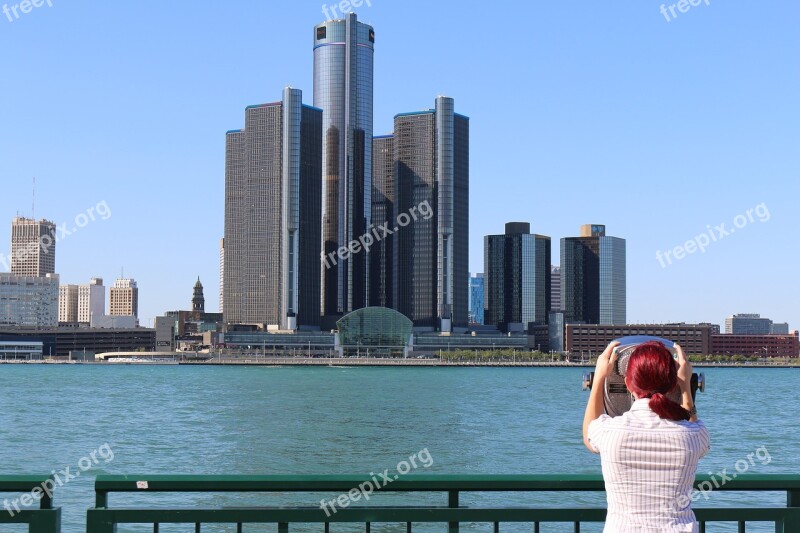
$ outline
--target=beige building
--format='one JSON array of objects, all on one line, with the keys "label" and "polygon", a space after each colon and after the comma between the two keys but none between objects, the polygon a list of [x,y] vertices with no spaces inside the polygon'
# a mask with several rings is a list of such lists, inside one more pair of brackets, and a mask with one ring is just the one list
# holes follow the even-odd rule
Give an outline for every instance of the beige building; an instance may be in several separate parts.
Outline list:
[{"label": "beige building", "polygon": [[61,285],[59,289],[58,320],[59,323],[74,323],[78,322],[78,313],[79,285],[67,284],[69,285]]},{"label": "beige building", "polygon": [[92,278],[89,284],[79,286],[78,307],[77,313],[78,315],[78,322],[85,323],[91,323],[92,316],[101,316],[105,315],[105,289],[102,278]]},{"label": "beige building", "polygon": [[109,316],[138,316],[138,288],[134,279],[117,279],[115,283],[110,289],[110,297]]},{"label": "beige building", "polygon": [[15,217],[12,222],[11,263],[11,273],[18,276],[33,277],[44,277],[48,274],[55,274],[56,234],[56,227],[53,222],[45,220],[38,221],[21,217]]}]

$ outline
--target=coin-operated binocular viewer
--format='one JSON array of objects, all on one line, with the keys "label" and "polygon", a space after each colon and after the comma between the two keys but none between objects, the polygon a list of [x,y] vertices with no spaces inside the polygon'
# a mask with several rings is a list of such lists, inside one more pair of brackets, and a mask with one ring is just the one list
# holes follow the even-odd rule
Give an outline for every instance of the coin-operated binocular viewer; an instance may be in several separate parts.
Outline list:
[{"label": "coin-operated binocular viewer", "polygon": [[[661,342],[673,355],[677,360],[677,351],[674,347],[675,343],[666,339],[649,336],[628,336],[616,340],[621,343],[616,349],[618,355],[613,368],[606,379],[605,383],[599,385],[604,386],[604,402],[605,412],[612,417],[620,416],[631,408],[634,398],[625,385],[625,378],[629,359],[634,350],[640,345],[647,342],[656,341]],[[705,392],[705,376],[701,373],[693,373],[691,380],[691,393],[694,401],[697,390]],[[583,390],[590,390],[594,384],[594,372],[585,372],[583,376]],[[680,391],[676,389],[667,394],[669,398],[681,404]]]}]

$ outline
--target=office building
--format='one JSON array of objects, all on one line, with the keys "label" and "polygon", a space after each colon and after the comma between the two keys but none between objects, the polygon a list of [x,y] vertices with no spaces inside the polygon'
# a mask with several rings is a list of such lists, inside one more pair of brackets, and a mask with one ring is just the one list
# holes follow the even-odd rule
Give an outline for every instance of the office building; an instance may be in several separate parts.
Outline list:
[{"label": "office building", "polygon": [[784,358],[797,358],[800,354],[800,342],[797,331],[784,335],[738,334],[711,335],[711,354],[731,356],[738,355],[749,357],[769,358],[773,357]]},{"label": "office building", "polygon": [[[34,343],[43,343],[42,353],[49,357],[68,357],[72,354],[73,360],[78,353],[85,354],[111,352],[153,351],[155,347],[155,330],[146,328],[106,329],[100,329],[65,327],[0,327],[0,342],[15,343],[19,342]],[[58,290],[57,283],[55,293],[57,298]]]},{"label": "office building", "polygon": [[302,91],[286,87],[281,102],[250,106],[245,110],[245,129],[227,132],[226,140],[225,218],[223,292],[225,322],[233,324],[251,324],[272,329],[293,330],[301,326],[318,327],[320,318],[320,252],[322,161],[322,110],[302,104]]},{"label": "office building", "polygon": [[[373,120],[373,62],[375,35],[373,27],[357,21],[355,13],[349,13],[345,19],[327,21],[314,28],[314,106],[323,110],[322,141],[322,231],[321,242],[323,254],[329,256],[365,234],[371,217]],[[322,269],[321,310],[327,324],[344,314],[369,305],[369,253],[354,253],[339,257],[336,263]]]},{"label": "office building", "polygon": [[622,325],[626,323],[626,241],[620,238],[607,236],[605,226],[592,224],[581,226],[581,237],[561,238],[561,298],[566,322],[611,325]]},{"label": "office building", "polygon": [[109,313],[110,316],[127,316],[138,317],[138,287],[136,281],[132,279],[117,279],[114,285],[110,288]]},{"label": "office building", "polygon": [[565,350],[573,355],[582,356],[587,358],[598,355],[603,352],[610,342],[622,337],[643,335],[664,338],[680,344],[687,355],[706,355],[711,353],[712,336],[718,333],[718,328],[710,324],[647,324],[609,325],[587,324],[565,324]]},{"label": "office building", "polygon": [[516,329],[528,331],[530,324],[546,324],[551,307],[551,241],[550,237],[530,233],[530,223],[510,222],[505,225],[505,234],[484,236],[485,301],[485,323],[498,326],[503,332],[512,329],[511,324],[517,324]]},{"label": "office building", "polygon": [[102,278],[92,278],[88,284],[78,286],[78,308],[77,312],[78,318],[78,322],[85,324],[91,323],[93,316],[101,316],[105,315],[105,289]]},{"label": "office building", "polygon": [[41,277],[55,273],[56,238],[56,227],[53,222],[45,220],[38,221],[21,217],[15,217],[12,222],[11,261],[11,273],[18,276],[31,277]]},{"label": "office building", "polygon": [[59,278],[57,274],[48,274],[43,277],[23,276],[7,273],[0,273],[0,326],[54,327],[58,325],[59,305]]},{"label": "office building", "polygon": [[772,323],[770,334],[777,335],[789,335],[789,323]]},{"label": "office building", "polygon": [[224,314],[224,275],[225,255],[224,238],[220,240],[220,255],[219,278],[219,313]]},{"label": "office building", "polygon": [[58,317],[58,323],[78,323],[79,289],[78,285],[70,285],[60,285],[59,290]]},{"label": "office building", "polygon": [[562,309],[561,294],[561,270],[559,266],[551,266],[551,308],[554,312]]},{"label": "office building", "polygon": [[758,314],[735,314],[725,318],[725,334],[742,335],[767,335],[771,333],[772,327],[772,320],[767,318],[763,318]]},{"label": "office building", "polygon": [[395,117],[393,141],[394,157],[394,219],[371,219],[376,228],[387,223],[394,239],[393,308],[411,319],[415,327],[439,329],[444,332],[451,331],[453,327],[466,328],[468,324],[468,301],[469,273],[468,269],[469,185],[469,118],[455,113],[453,98],[441,96],[436,98],[434,110],[400,114]]},{"label": "office building", "polygon": [[[374,227],[380,227],[384,224],[393,225],[396,218],[396,199],[394,138],[391,134],[373,138],[373,167],[372,222]],[[382,238],[377,242],[373,243],[369,251],[370,259],[370,286],[369,293],[371,306],[394,308],[393,298],[395,274],[395,241],[393,233],[385,235],[380,231]]]},{"label": "office building", "polygon": [[484,301],[485,281],[483,273],[477,273],[470,276],[469,283],[469,323],[475,325],[484,325]]}]

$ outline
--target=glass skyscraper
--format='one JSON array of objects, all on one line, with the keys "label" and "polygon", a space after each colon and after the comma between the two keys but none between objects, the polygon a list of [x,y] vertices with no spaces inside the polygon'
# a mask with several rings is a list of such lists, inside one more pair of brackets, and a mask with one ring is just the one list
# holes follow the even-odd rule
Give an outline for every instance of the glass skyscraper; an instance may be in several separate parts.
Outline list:
[{"label": "glass skyscraper", "polygon": [[[436,99],[435,108],[427,111],[400,114],[395,117],[395,135],[376,139],[374,147],[392,151],[393,162],[390,166],[384,158],[388,152],[376,157],[375,178],[372,224],[377,227],[386,225],[392,232],[386,253],[393,256],[380,268],[374,269],[371,281],[373,290],[389,289],[382,279],[390,277],[391,293],[384,298],[392,307],[410,318],[416,327],[450,331],[452,327],[466,327],[468,323],[468,286],[469,118],[455,113],[453,99],[441,96]],[[409,221],[406,225],[399,224],[401,219]]]},{"label": "glass skyscraper", "polygon": [[[326,257],[367,233],[371,218],[373,109],[373,61],[375,33],[371,26],[358,22],[356,15],[351,12],[346,19],[326,21],[314,28],[314,105],[323,110],[322,145],[323,176],[322,181],[322,252]],[[323,316],[337,316],[367,306],[369,302],[369,253],[348,254],[335,265],[321,270],[321,312]]]},{"label": "glass skyscraper", "polygon": [[562,303],[566,323],[578,323],[612,325],[624,325],[626,321],[626,241],[621,238],[606,236],[605,225],[584,225],[581,229],[581,236],[561,239],[561,278]]},{"label": "glass skyscraper", "polygon": [[301,90],[286,88],[281,102],[250,106],[245,111],[245,129],[228,132],[226,138],[225,264],[223,284],[224,300],[224,320],[228,323],[257,325],[292,330],[302,325],[319,326],[321,197],[322,167],[322,111],[302,104]]},{"label": "glass skyscraper", "polygon": [[511,322],[521,324],[526,331],[531,323],[546,324],[551,307],[551,241],[550,237],[530,233],[530,224],[518,222],[506,224],[505,234],[484,236],[485,300],[485,323],[497,326],[505,330]]},{"label": "glass skyscraper", "polygon": [[484,273],[476,273],[470,277],[469,294],[469,323],[474,324],[484,325]]}]

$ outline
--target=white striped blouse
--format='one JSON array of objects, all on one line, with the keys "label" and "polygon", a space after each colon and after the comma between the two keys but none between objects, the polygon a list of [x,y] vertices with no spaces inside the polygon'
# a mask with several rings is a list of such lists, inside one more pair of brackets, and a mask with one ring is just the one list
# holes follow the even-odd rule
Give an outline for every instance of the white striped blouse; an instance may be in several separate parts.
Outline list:
[{"label": "white striped blouse", "polygon": [[698,461],[708,452],[710,445],[710,434],[703,422],[671,421],[662,419],[649,409],[649,398],[634,401],[632,408],[621,416],[613,418],[604,414],[589,424],[588,441],[600,456],[608,503],[608,510],[604,533],[679,532],[696,532],[698,528],[694,513],[691,509],[691,499]]}]

